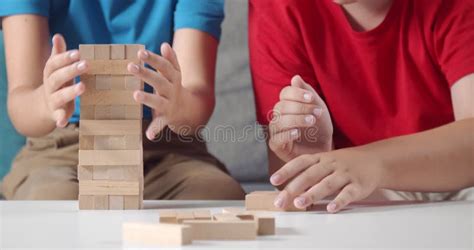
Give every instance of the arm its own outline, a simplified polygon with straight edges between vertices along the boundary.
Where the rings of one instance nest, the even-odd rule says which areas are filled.
[[[453,105],[457,121],[431,130],[411,135],[388,139],[362,146],[312,155],[304,155],[295,159],[288,163],[273,175],[271,179],[272,184],[279,185],[289,182],[274,202],[277,207],[286,207],[291,201],[298,207],[306,207],[334,193],[339,193],[336,197],[328,206],[328,211],[337,212],[352,202],[366,198],[375,190],[379,188],[385,188],[404,191],[439,192],[455,191],[465,188],[474,186],[474,169],[472,152],[474,151],[474,120],[472,100],[474,93],[474,73],[461,79],[452,87]]]
[[[53,48],[49,44],[49,32],[47,18],[34,15],[17,15],[2,18],[2,24],[4,31],[9,90],[8,95],[8,111],[15,128],[24,135],[33,137],[47,134],[57,127],[65,127],[74,110],[74,99],[86,90],[83,84],[73,85],[73,79],[87,70],[87,64],[79,59],[79,54],[77,50],[67,51],[64,39],[59,35],[53,36]]]
[[[161,56],[148,51],[139,51],[138,56],[146,63],[153,67],[156,71],[145,68],[139,65],[129,65],[129,71],[152,86],[155,90],[154,94],[138,91],[134,93],[135,100],[153,109],[153,120],[146,132],[147,136],[151,141],[166,126],[176,133],[183,135],[194,134],[199,128],[207,123],[213,111],[215,102],[214,87],[214,78],[218,41],[210,35],[204,32],[192,29],[181,29],[175,32],[173,48],[166,43],[161,46]]]

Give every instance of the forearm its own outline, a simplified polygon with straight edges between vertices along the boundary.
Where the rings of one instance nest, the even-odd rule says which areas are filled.
[[[19,87],[10,91],[8,99],[8,111],[12,122],[17,131],[23,135],[29,137],[38,137],[43,136],[51,132],[55,127],[55,123],[51,118],[47,116],[46,105],[44,102],[43,91],[42,86],[35,88],[31,85],[27,87]]]
[[[181,106],[182,108],[180,111],[181,115],[179,116],[183,117],[182,128],[179,129],[186,134],[195,134],[206,125],[210,118],[212,114],[214,109],[215,103],[214,93],[209,93],[212,91],[210,90],[206,92],[202,91],[197,91],[187,90],[185,97]]]
[[[380,184],[381,188],[405,191],[436,192],[453,191],[472,186],[474,186],[474,165],[473,161],[474,143],[474,118],[459,121],[434,129],[416,134],[389,139],[366,145],[360,148],[369,151],[370,153],[378,156],[385,173]]]

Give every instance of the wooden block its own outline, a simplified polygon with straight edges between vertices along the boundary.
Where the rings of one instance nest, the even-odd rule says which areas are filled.
[[[125,105],[114,105],[110,106],[110,112],[109,117],[110,119],[123,120],[126,118]]]
[[[107,121],[99,120],[81,120],[80,125],[80,132],[81,136],[88,135],[107,135],[111,136],[116,135],[133,135],[137,136],[142,134],[141,125],[142,121],[138,120],[105,120]]]
[[[79,140],[79,149],[82,150],[90,150],[94,149],[94,136],[80,135]]]
[[[257,215],[245,214],[241,214],[236,216],[242,220],[249,221],[253,221],[256,223],[257,227],[257,234],[260,235],[274,235],[275,233],[275,219],[273,216],[269,215]]]
[[[130,120],[142,119],[142,106],[140,105],[128,105],[124,107],[126,108],[126,109],[125,118],[125,119]]]
[[[124,136],[94,136],[94,149],[97,150],[124,150],[126,149],[125,138]]]
[[[100,60],[96,59],[94,60],[89,60],[88,63],[88,69],[87,74],[94,75],[131,75],[133,74],[128,71],[127,66],[131,61],[132,60]]]
[[[142,202],[140,198],[141,194],[140,196],[136,195],[124,195],[124,209],[134,210],[141,209],[142,207]]]
[[[131,91],[111,90],[109,91],[86,91],[81,97],[81,102],[84,102],[84,105],[133,105],[140,106],[140,104],[136,102],[133,98],[133,94]]]
[[[174,210],[160,210],[159,213],[159,222],[162,223],[178,223],[177,218],[177,212]]]
[[[108,169],[108,179],[111,180],[125,180],[124,175],[125,168],[129,167],[127,166],[110,166]],[[131,180],[136,180],[136,178],[132,179],[128,179]]]
[[[92,180],[93,178],[93,166],[83,166],[79,165],[77,174],[78,178],[79,181],[84,180]]]
[[[124,208],[124,197],[119,195],[118,196],[114,195],[110,195],[109,198],[109,209],[114,210],[123,210]]]
[[[212,216],[210,210],[195,210],[194,212],[193,210],[194,220],[212,220]]]
[[[111,89],[114,90],[129,90],[127,89],[126,88],[126,78],[131,76],[112,75],[110,77],[111,85]]]
[[[143,83],[141,80],[134,76],[126,76],[124,77],[125,85],[125,89],[128,90],[134,91],[139,90],[143,90]]]
[[[139,194],[139,183],[136,181],[121,181],[99,180],[83,180],[79,182],[79,193],[82,195],[124,195],[131,196]]]
[[[126,59],[133,60],[136,62],[134,63],[139,63],[138,58],[138,51],[141,49],[145,49],[144,45],[136,44],[127,44],[126,47]]]
[[[107,180],[108,178],[108,176],[107,167],[103,166],[94,166],[93,169],[93,180]]]
[[[165,224],[137,223],[124,223],[122,226],[122,237],[125,242],[143,245],[170,246],[179,246],[191,244],[192,240],[192,229],[189,225],[169,224]]]
[[[127,166],[124,170],[123,175],[124,173],[123,179],[126,180],[136,180],[141,176],[143,176],[142,169],[143,171],[143,166],[139,165],[141,166]]]
[[[225,213],[236,214],[236,215],[245,213],[247,211],[243,208],[239,207],[227,207],[222,209],[222,213]]]
[[[97,75],[95,81],[95,90],[111,90],[112,86],[112,80],[111,76],[107,75]],[[89,92],[92,91],[91,89],[87,88],[88,84],[87,86],[86,84],[86,88]]]
[[[246,195],[245,202],[245,206],[247,210],[255,210],[278,211],[304,211],[307,209],[301,209],[297,208],[292,204],[286,209],[280,209],[274,206],[274,201],[278,194],[278,192],[276,191],[257,191]]]
[[[102,44],[97,44],[99,45],[94,45],[94,59],[97,60],[97,59],[102,60],[109,60],[110,58],[110,45]]]
[[[182,223],[192,226],[192,239],[195,240],[255,240],[257,235],[256,223],[252,221],[211,221],[197,220],[187,221],[187,220]]]
[[[85,85],[86,89],[86,91],[92,91],[96,90],[96,77],[95,75],[91,75],[85,74],[80,76],[80,81]]]
[[[79,150],[79,165],[109,166],[120,165],[137,165],[142,164],[142,150]]]
[[[79,205],[79,209],[82,210],[93,210],[94,208],[94,196],[88,195],[79,195],[78,199]]]
[[[227,213],[228,214],[223,213],[213,214],[213,219],[217,221],[241,221],[241,219],[235,215]]]
[[[111,120],[111,105],[95,105],[91,107],[94,107],[94,118],[97,120]],[[82,107],[81,108],[82,110]]]
[[[111,48],[111,59],[114,60],[121,59],[125,59],[125,45],[119,44],[114,44],[110,46]]]
[[[93,196],[94,204],[94,209],[99,210],[108,210],[109,208],[109,200],[108,195],[95,195]]]
[[[178,211],[176,212],[177,214],[176,219],[178,223],[181,223],[186,220],[194,220],[194,215],[193,211]]]
[[[124,135],[125,145],[125,149],[132,150],[137,150],[141,148],[142,144],[142,136],[140,135],[126,135],[125,137]]]
[[[80,56],[82,60],[93,60],[94,58],[94,45],[81,44],[80,46],[79,44],[79,50]]]
[[[81,103],[80,112],[80,119],[95,119],[95,106],[86,106]]]

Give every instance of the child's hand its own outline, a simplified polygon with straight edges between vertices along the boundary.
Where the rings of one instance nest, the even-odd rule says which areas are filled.
[[[327,208],[328,212],[334,213],[339,211],[352,202],[366,198],[375,190],[379,188],[385,175],[383,167],[378,156],[359,148],[352,148],[311,155],[303,155],[294,159],[273,174],[270,180],[273,185],[280,185],[288,181],[288,183],[275,200],[275,206],[282,208],[287,207],[292,201],[297,208],[305,208],[333,194],[337,194],[334,200],[328,204]]]
[[[285,87],[280,94],[280,100],[275,106],[273,112],[274,117],[270,123],[270,133],[269,146],[279,158],[286,162],[300,155],[305,154],[329,151],[332,147],[333,126],[329,112],[325,103],[311,86],[303,81],[300,76],[295,76],[291,81],[291,86]]]
[[[161,47],[161,56],[147,50],[139,50],[138,57],[147,64],[156,70],[156,71],[147,68],[141,65],[137,65],[132,63],[128,64],[128,70],[137,77],[150,85],[154,88],[154,93],[147,93],[143,91],[136,91],[133,98],[138,102],[150,107],[153,111],[153,120],[147,129],[146,134],[148,139],[153,140],[159,132],[169,125],[171,130],[185,124],[185,117],[180,117],[180,109],[183,108],[183,102],[186,92],[182,85],[180,68],[177,57],[174,51],[168,43],[164,43]]]
[[[66,44],[64,38],[60,35],[56,34],[52,40],[53,45],[51,54],[46,64],[43,72],[44,96],[47,109],[46,116],[51,118],[55,122],[57,127],[65,127],[67,124],[74,111],[74,99],[82,94],[85,90],[85,86],[83,83],[73,84],[74,78],[84,73],[87,69],[87,63],[84,61],[79,61],[80,57],[79,52],[76,50],[66,51]]]

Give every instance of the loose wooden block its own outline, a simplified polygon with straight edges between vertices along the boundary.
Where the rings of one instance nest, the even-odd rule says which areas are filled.
[[[192,239],[195,240],[255,240],[257,235],[256,223],[252,221],[213,221],[195,220],[187,221],[187,220],[182,223],[192,226]]]
[[[177,212],[174,210],[160,210],[159,213],[159,222],[162,223],[178,223],[177,218]]]
[[[93,196],[94,204],[94,209],[101,210],[108,210],[109,208],[109,200],[108,195],[95,195]],[[80,195],[82,195],[81,193]]]
[[[123,210],[124,206],[124,197],[120,195],[110,195],[109,198],[109,209],[114,210]]]
[[[94,75],[131,75],[133,74],[128,71],[127,67],[130,62],[133,62],[130,60],[100,60],[97,59],[93,60],[89,60],[88,63],[88,69],[87,74]]]
[[[141,209],[143,203],[139,195],[124,195],[124,209]]]
[[[212,216],[210,211],[208,210],[195,210],[194,212],[193,210],[194,220],[212,220]]]
[[[236,215],[227,213],[228,214],[222,213],[218,213],[220,214],[215,214],[213,215],[213,219],[217,221],[240,221],[242,220],[238,217]]]
[[[94,45],[81,44],[80,46],[79,44],[79,51],[81,59],[86,60],[93,60],[94,58]]]
[[[79,195],[78,199],[79,203],[79,209],[84,210],[90,210],[94,209],[94,196],[88,195]]]
[[[307,209],[302,209],[296,208],[291,202],[291,204],[288,208],[284,209],[280,209],[274,206],[274,201],[278,194],[278,192],[276,191],[257,191],[246,195],[245,200],[245,206],[247,210],[255,210],[278,211],[304,211]]]
[[[142,164],[142,159],[143,155],[141,150],[79,150],[79,165],[111,166],[118,165],[137,165]]]
[[[110,136],[117,135],[141,135],[142,131],[141,130],[141,126],[142,120],[108,120],[104,121],[100,120],[81,120],[80,126],[79,130],[81,135],[112,135]]]
[[[119,44],[115,44],[111,45],[111,59],[114,60],[121,59],[125,59],[125,45]]]
[[[275,219],[273,216],[267,215],[260,215],[244,214],[243,214],[235,216],[242,220],[247,221],[252,221],[256,222],[257,228],[257,234],[260,235],[274,235],[275,233]]]
[[[92,180],[93,178],[93,166],[83,166],[79,165],[78,168],[77,172],[78,178],[79,181],[84,180]]]
[[[194,215],[193,211],[177,211],[176,219],[178,223],[181,223],[186,220],[194,220]]]
[[[136,181],[121,181],[99,180],[83,180],[79,182],[79,193],[82,195],[126,195],[128,196],[139,195],[139,183]]]
[[[85,105],[133,105],[140,106],[133,98],[133,94],[131,91],[115,90],[108,91],[86,91],[81,97],[81,101]]]
[[[94,59],[97,60],[97,59],[104,60],[109,60],[110,58],[110,45],[104,45],[100,44],[98,45],[94,45]]]
[[[171,246],[180,246],[190,244],[192,241],[192,229],[189,225],[169,224],[162,224],[140,223],[124,223],[122,227],[122,236],[124,241],[126,242],[144,245]]]

